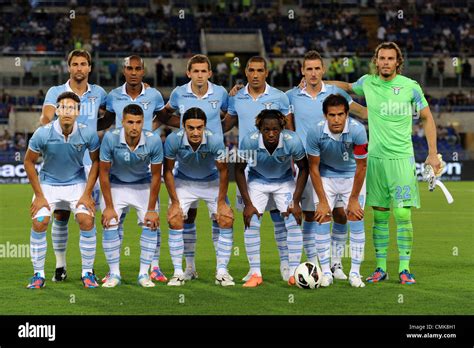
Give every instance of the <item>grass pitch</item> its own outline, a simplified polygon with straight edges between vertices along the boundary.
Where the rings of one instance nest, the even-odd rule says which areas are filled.
[[[29,257],[13,257],[12,250],[22,245],[28,245],[31,225],[29,211],[32,194],[30,185],[0,185],[0,260],[0,314],[145,314],[149,315],[170,314],[213,314],[217,315],[242,314],[270,314],[274,315],[297,314],[306,315],[331,314],[474,314],[474,309],[469,303],[473,292],[474,218],[472,213],[474,190],[474,182],[450,182],[446,184],[456,200],[452,205],[448,205],[439,189],[432,193],[428,192],[425,183],[420,183],[422,208],[413,212],[414,246],[411,267],[418,284],[404,287],[398,283],[398,257],[394,219],[390,221],[391,244],[389,249],[388,268],[391,279],[379,284],[369,284],[363,289],[351,288],[347,281],[337,281],[330,288],[309,290],[288,287],[281,279],[279,271],[279,260],[270,218],[266,213],[262,226],[262,270],[265,284],[255,289],[244,289],[240,280],[249,269],[244,246],[242,217],[238,213],[235,224],[234,248],[229,267],[231,273],[236,280],[236,287],[224,288],[214,285],[215,256],[211,238],[211,225],[205,205],[200,205],[196,222],[198,230],[196,261],[199,279],[188,282],[182,287],[170,287],[160,283],[154,288],[142,289],[136,282],[139,264],[139,242],[140,230],[136,224],[136,216],[134,212],[127,216],[121,261],[122,285],[113,289],[84,289],[80,280],[79,230],[76,224],[71,220],[67,254],[68,266],[68,280],[61,283],[54,283],[50,280],[54,272],[55,261],[50,234],[48,230],[48,250],[46,262],[46,287],[40,291],[24,288],[32,274],[32,266]],[[366,258],[360,272],[366,277],[375,269],[375,259],[371,230],[372,212],[368,207],[366,215]],[[172,264],[168,249],[167,227],[165,221],[165,206],[161,206],[162,242],[160,266],[167,276],[172,275]],[[99,225],[95,271],[101,278],[108,270],[101,244],[102,231]],[[163,184],[161,191],[161,202],[169,201]],[[235,184],[231,184],[229,194],[233,203],[235,195]],[[343,258],[346,272],[350,267],[350,258]]]

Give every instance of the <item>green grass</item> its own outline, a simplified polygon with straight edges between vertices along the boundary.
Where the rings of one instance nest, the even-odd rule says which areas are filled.
[[[198,234],[196,265],[200,278],[178,288],[158,284],[155,288],[143,289],[136,284],[139,262],[139,229],[136,224],[135,212],[130,214],[125,224],[124,247],[130,247],[130,256],[122,255],[121,264],[123,284],[115,289],[84,289],[80,281],[80,259],[77,225],[71,221],[68,249],[68,281],[61,283],[50,282],[55,265],[50,233],[48,233],[48,250],[46,264],[47,286],[40,291],[28,290],[24,287],[32,273],[30,258],[0,258],[0,314],[250,314],[440,314],[473,314],[472,299],[473,290],[474,220],[472,213],[474,186],[472,182],[447,183],[455,199],[454,204],[448,206],[440,190],[429,193],[424,183],[420,183],[423,208],[412,213],[415,232],[412,268],[418,283],[413,286],[403,286],[398,283],[398,256],[394,221],[391,219],[391,243],[389,251],[388,270],[392,278],[381,284],[369,284],[363,289],[352,289],[347,282],[338,281],[328,289],[304,290],[289,287],[280,279],[278,255],[270,219],[266,215],[262,227],[262,268],[264,276],[264,285],[254,289],[243,289],[239,280],[246,274],[248,267],[243,240],[242,217],[238,214],[235,225],[234,252],[229,267],[238,284],[232,288],[222,288],[214,285],[215,258],[211,238],[211,225],[204,205],[200,206],[197,220]],[[0,244],[28,244],[30,231],[29,205],[32,193],[28,185],[0,185]],[[371,209],[366,210],[366,259],[362,266],[362,274],[366,276],[373,271],[375,265],[370,228],[372,217]],[[167,226],[163,223],[162,236],[161,267],[167,276],[173,272],[167,242]],[[103,276],[108,270],[101,244],[101,230],[99,226],[98,243],[95,269],[98,276]],[[164,186],[161,191],[161,202],[168,202]],[[230,185],[230,197],[235,197],[235,184]],[[342,260],[347,271],[350,266],[350,258]],[[162,205],[161,221],[165,221],[165,209]],[[456,247],[458,256],[452,254]]]

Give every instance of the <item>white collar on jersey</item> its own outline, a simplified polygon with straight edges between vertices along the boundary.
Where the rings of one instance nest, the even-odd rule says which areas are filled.
[[[59,119],[56,119],[53,123],[53,127],[56,132],[60,135],[64,137],[64,135],[59,122]],[[77,122],[74,122],[73,129],[71,133],[69,134],[68,139],[69,140],[71,136],[75,134],[76,131],[77,133],[78,126]]]
[[[306,90],[306,84],[305,87],[301,89],[299,93],[307,96],[313,99],[313,98]],[[319,94],[327,92],[326,84],[322,81],[321,80],[322,86],[320,92],[319,91],[318,96]],[[316,97],[317,99],[317,96]]]
[[[75,93],[70,86],[70,80],[68,80],[65,84],[65,88],[67,92],[71,92]],[[88,82],[87,85],[87,89],[85,93],[83,95],[87,94],[87,93],[91,92],[91,86]],[[83,97],[81,96],[77,95],[80,97]]]
[[[142,89],[138,97],[137,98],[133,99],[127,94],[126,89],[126,83],[123,84],[121,90],[122,94],[130,97],[132,100],[133,101],[135,100],[140,96],[145,94],[145,90],[146,90],[144,83],[142,81]]]
[[[120,142],[123,144],[127,145],[127,147],[131,150],[129,146],[126,141],[125,136],[125,131],[123,127],[120,132]],[[141,134],[140,139],[138,143],[136,148],[138,148],[140,146],[145,145],[146,141],[145,140],[145,136],[142,130]]]
[[[259,148],[267,150],[266,149],[266,148],[263,141],[263,137],[261,133],[260,133],[258,138],[258,142]],[[276,149],[281,148],[283,148],[283,132],[281,132],[279,137],[279,141]]]
[[[270,86],[265,82],[265,88],[264,92],[255,99],[256,101],[260,96],[264,95],[268,95],[269,94],[269,90]],[[244,88],[244,94],[249,95],[251,97],[249,93],[249,85],[248,82]]]
[[[195,96],[199,99],[204,99],[208,97],[210,95],[214,93],[214,91],[212,83],[208,81],[208,88],[206,93],[201,97],[198,96],[192,91],[191,82],[190,80],[186,85],[186,92]]]
[[[324,128],[323,132],[325,133],[331,138],[336,141],[340,141],[342,134],[350,132],[349,131],[349,117],[347,117],[345,125],[343,130],[342,133],[336,134],[332,133],[329,129],[327,120],[325,121]]]
[[[188,139],[187,134],[185,130],[183,130],[184,134],[182,142],[183,142],[183,145],[187,146],[191,146]],[[206,130],[204,130],[201,143],[200,145],[207,144],[207,141]]]

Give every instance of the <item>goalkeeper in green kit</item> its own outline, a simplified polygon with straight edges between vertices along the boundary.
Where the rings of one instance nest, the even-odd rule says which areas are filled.
[[[420,208],[420,201],[416,173],[413,146],[411,138],[413,114],[418,113],[423,122],[429,149],[429,153],[425,163],[431,166],[437,175],[442,171],[441,162],[437,155],[436,128],[430,109],[420,86],[416,81],[400,75],[404,58],[398,45],[392,42],[384,42],[377,47],[373,59],[377,71],[377,75],[365,75],[353,84],[336,81],[327,81],[349,92],[365,96],[368,112],[369,132],[368,165],[366,179],[366,205],[372,206],[374,214],[373,236],[376,258],[376,270],[366,281],[374,283],[388,279],[387,266],[387,251],[389,244],[389,225],[390,209],[392,205],[397,228],[397,240],[399,255],[399,275],[401,284],[415,284],[415,279],[409,267],[413,241],[413,230],[411,216],[411,207]]]

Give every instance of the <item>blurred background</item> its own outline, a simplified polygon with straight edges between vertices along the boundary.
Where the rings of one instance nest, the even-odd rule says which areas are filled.
[[[139,54],[145,59],[146,71],[145,81],[160,91],[166,102],[174,87],[188,82],[186,75],[186,62],[194,53],[208,54],[213,65],[212,81],[229,89],[239,79],[245,79],[244,70],[247,59],[255,54],[267,57],[269,64],[268,83],[284,91],[296,86],[301,79],[302,55],[313,48],[323,54],[326,71],[325,78],[355,82],[361,75],[374,71],[370,61],[375,47],[382,41],[397,41],[406,57],[403,74],[418,81],[423,88],[438,126],[438,148],[450,165],[447,177],[453,180],[474,176],[474,115],[474,85],[472,75],[474,55],[473,1],[463,0],[446,1],[408,0],[403,1],[357,0],[328,1],[288,0],[271,1],[239,0],[172,1],[168,0],[50,1],[0,1],[0,182],[20,182],[26,177],[18,161],[26,149],[28,139],[39,125],[39,117],[45,94],[51,86],[65,83],[68,78],[66,54],[73,49],[82,48],[91,52],[94,66],[88,82],[101,85],[107,92],[124,83],[121,68],[123,58],[131,54]],[[413,138],[417,161],[423,161],[428,153],[421,123],[414,117]],[[228,147],[236,146],[237,129],[225,136]],[[363,97],[354,99],[365,106]],[[169,130],[163,129],[163,139]]]

